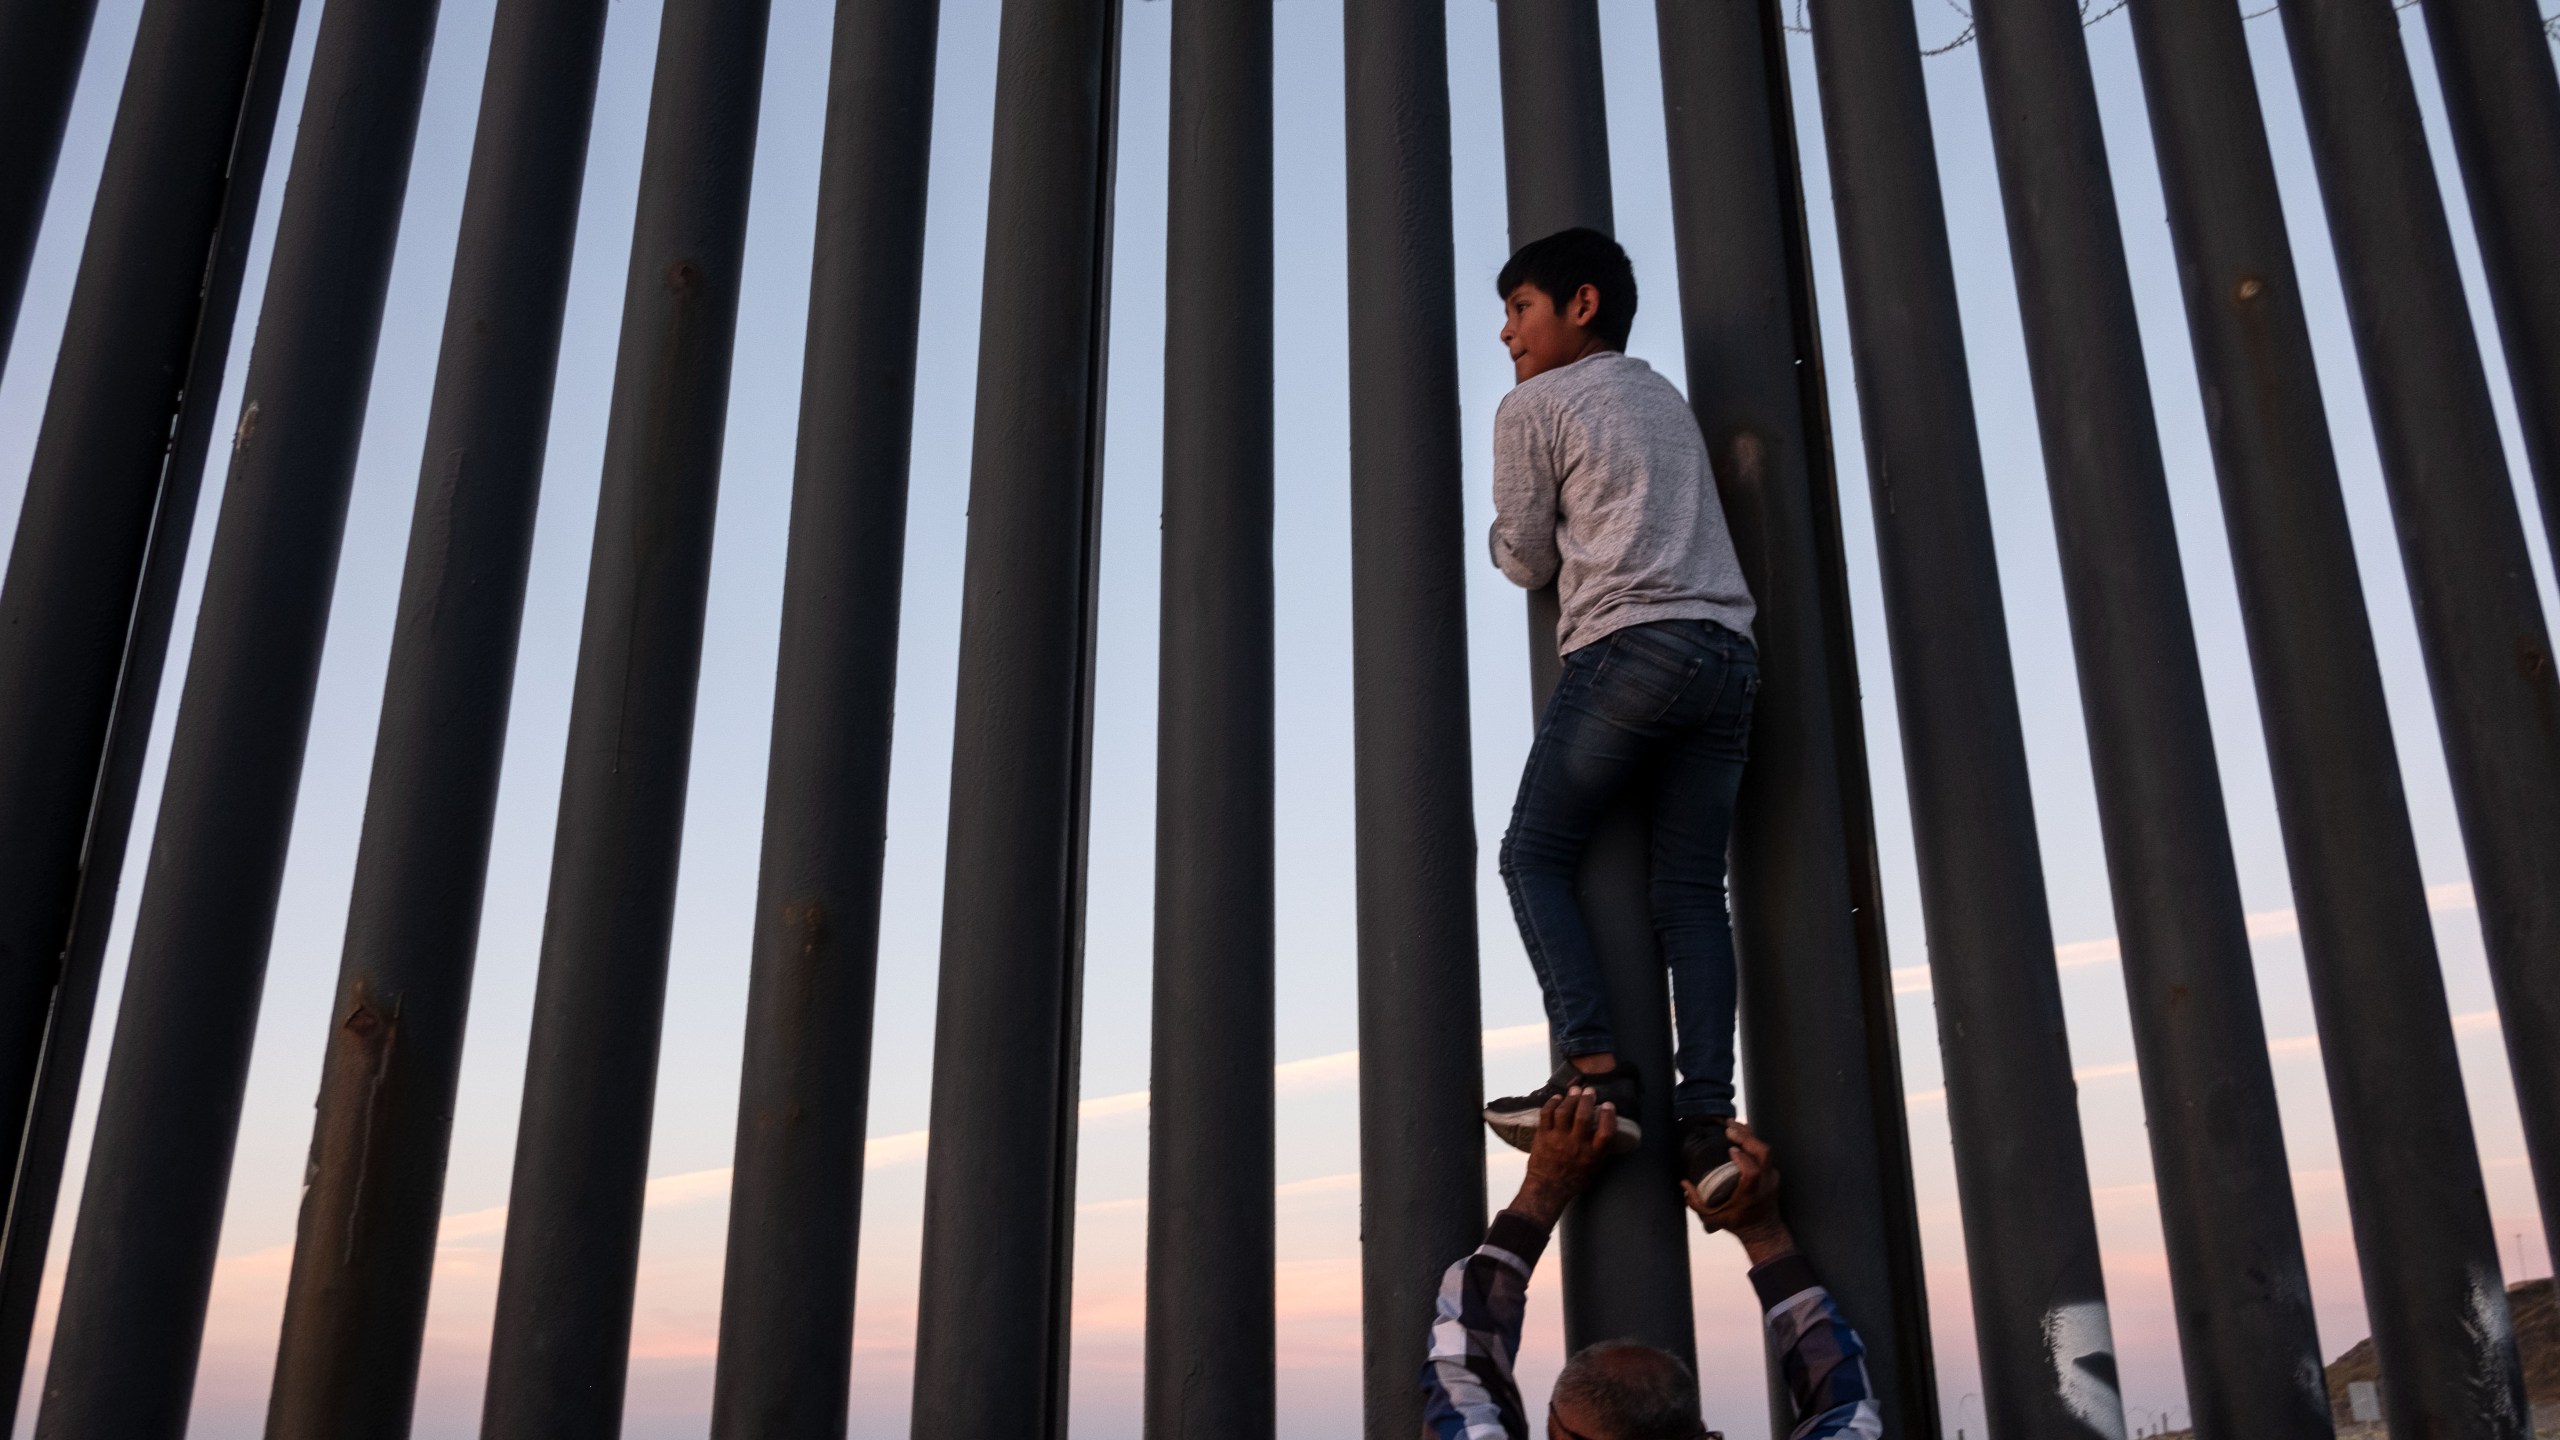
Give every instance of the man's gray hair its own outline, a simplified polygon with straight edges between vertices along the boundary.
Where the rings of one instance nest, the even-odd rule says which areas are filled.
[[[1678,1358],[1662,1350],[1633,1341],[1612,1339],[1589,1346],[1571,1356],[1552,1389],[1554,1401],[1603,1428],[1602,1440],[1696,1440],[1704,1433],[1698,1386],[1692,1370]]]

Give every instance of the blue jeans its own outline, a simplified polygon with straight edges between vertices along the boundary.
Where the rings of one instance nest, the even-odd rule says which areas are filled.
[[[1737,976],[1725,891],[1727,844],[1759,679],[1752,642],[1709,621],[1676,620],[1623,628],[1565,656],[1561,680],[1541,717],[1499,857],[1525,947],[1544,991],[1552,1045],[1565,1057],[1616,1051],[1605,989],[1576,893],[1576,873],[1593,828],[1623,791],[1636,784],[1650,803],[1650,915],[1672,986],[1679,1077],[1672,1106],[1676,1115],[1732,1115]]]

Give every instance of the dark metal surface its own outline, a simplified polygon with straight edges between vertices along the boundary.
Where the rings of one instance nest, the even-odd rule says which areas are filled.
[[[2519,1436],[2522,1402],[2479,1168],[2400,774],[2240,14],[2217,0],[2140,0],[2131,12],[2250,650],[2366,1292],[2394,1433],[2452,1436]]]
[[[505,0],[496,13],[362,831],[268,1415],[268,1437],[399,1439],[409,1434],[505,733],[606,12],[604,0]]]
[[[1120,0],[1005,0],[1001,22],[956,711],[912,1425],[919,1440],[1058,1440],[1066,1434],[1088,800],[1120,35]]]
[[[842,0],[836,14],[784,598],[712,1422],[720,1440],[835,1440],[845,1434],[896,673],[938,8],[934,0]]]
[[[82,1048],[44,1046],[84,887],[111,913],[122,843],[86,848],[130,825],[126,798],[101,790],[111,731],[147,736],[161,655],[133,647],[165,630],[174,589],[144,594],[146,566],[172,548],[182,564],[288,50],[295,0],[154,0],[141,16],[0,595],[0,1122],[13,1129],[28,1115],[40,1065],[64,1076],[75,1093]],[[31,1308],[49,1225],[18,1224],[6,1304]],[[44,1160],[41,1129],[19,1190],[26,1203],[50,1209],[60,1162]],[[143,712],[122,732],[115,718],[121,693]]]
[[[2420,0],[2430,47],[2514,394],[2521,429],[2551,548],[2560,554],[2560,267],[2550,263],[2551,247],[2560,231],[2560,80],[2536,0]],[[2537,1186],[2545,1196],[2560,1192],[2560,1175],[2536,1169]],[[2510,1062],[2525,1070],[2511,1045]]]
[[[1788,1223],[1861,1338],[1888,1435],[1935,1440],[1939,1421],[1888,958],[1883,942],[1863,735],[1782,28],[1775,3],[1696,4],[1663,0],[1657,6],[1687,380],[1758,611],[1754,626],[1761,671],[1752,744],[1736,814],[1728,888],[1743,976],[1742,1057],[1752,1122],[1781,1154]],[[1797,1420],[1783,1383],[1772,1376],[1772,1434],[1785,1434]]]
[[[1812,21],[1893,668],[1982,1372],[1985,1422],[1994,1434],[2122,1433],[2113,1351],[1969,379],[1913,14],[1900,0],[1841,0],[1815,9]]]
[[[1274,475],[1273,38],[1270,0],[1174,0],[1166,285],[1164,480],[1146,1316],[1145,1430],[1149,1440],[1269,1440],[1275,1429],[1274,1122]]]
[[[1486,1218],[1473,819],[1465,640],[1463,478],[1459,425],[1445,16],[1436,0],[1344,0],[1349,311],[1355,814],[1359,988],[1364,1434],[1371,1440],[1411,1440],[1421,1427],[1419,1376],[1439,1273],[1480,1241]]]
[[[1635,1065],[1645,1084],[1639,1116],[1645,1142],[1636,1154],[1606,1168],[1566,1214],[1560,1228],[1566,1347],[1569,1351],[1608,1338],[1636,1338],[1694,1361],[1695,1333],[1687,1261],[1689,1220],[1677,1188],[1679,1160],[1670,1106],[1674,1074],[1668,982],[1652,924],[1649,887],[1649,806],[1640,789],[1630,789],[1595,826],[1577,878],[1577,896],[1599,960],[1620,1060]],[[1513,248],[1573,226],[1614,231],[1597,0],[1501,0],[1497,6],[1509,240]],[[1559,677],[1557,596],[1552,585],[1527,597],[1533,715],[1542,713]],[[1491,296],[1480,294],[1471,313],[1488,319],[1500,313]],[[1529,1090],[1531,1077],[1522,1076],[1505,1090]]]
[[[0,133],[11,140],[0,152],[0,373],[4,373],[15,322],[46,205],[95,10],[97,0],[0,0]]]
[[[2560,1234],[2560,883],[2560,685],[2487,379],[2390,0],[2296,0],[2283,13],[2421,642],[2547,1234]],[[2547,236],[2527,267],[2557,296]]]
[[[111,935],[119,886],[207,455],[210,448],[278,105],[290,56],[295,7],[283,4],[268,9],[270,43],[254,42],[236,107],[222,200],[205,238],[201,289],[188,297],[194,307],[193,338],[169,395],[171,443],[162,462],[107,725],[50,1020],[46,1025],[16,1163],[5,1235],[0,1237],[0,1421],[13,1424],[45,1268],[107,942]],[[135,184],[134,172],[110,166],[115,186]]]
[[[171,751],[37,1428],[45,1437],[174,1437],[184,1434],[267,956],[437,9],[434,0],[341,0],[322,16],[303,113]]]
[[[767,30],[767,0],[669,0],[661,22],[572,707],[482,1426],[487,1440],[607,1440],[619,1434],[672,918]]]
[[[2209,1440],[2330,1436],[2328,1396],[2301,1383],[2322,1361],[2210,723],[2081,16],[2072,0],[1980,0],[1973,9],[2041,434],[2140,1071],[2193,1428]]]

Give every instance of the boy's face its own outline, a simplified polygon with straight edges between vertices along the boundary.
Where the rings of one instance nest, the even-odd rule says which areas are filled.
[[[1505,299],[1505,322],[1499,336],[1513,358],[1516,384],[1608,348],[1590,328],[1601,303],[1595,286],[1583,284],[1561,306],[1535,284],[1523,283]]]

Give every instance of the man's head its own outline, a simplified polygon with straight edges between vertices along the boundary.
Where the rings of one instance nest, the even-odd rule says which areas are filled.
[[[1601,351],[1619,351],[1625,348],[1637,306],[1637,289],[1632,267],[1623,249],[1611,238],[1592,229],[1575,227],[1524,245],[1504,266],[1497,279],[1497,293],[1504,301],[1505,321],[1501,337],[1515,362],[1515,383]]]
[[[1572,1356],[1554,1384],[1549,1415],[1549,1440],[1699,1440],[1704,1433],[1697,1382],[1687,1365],[1667,1352],[1632,1341],[1616,1340],[1591,1345]]]

